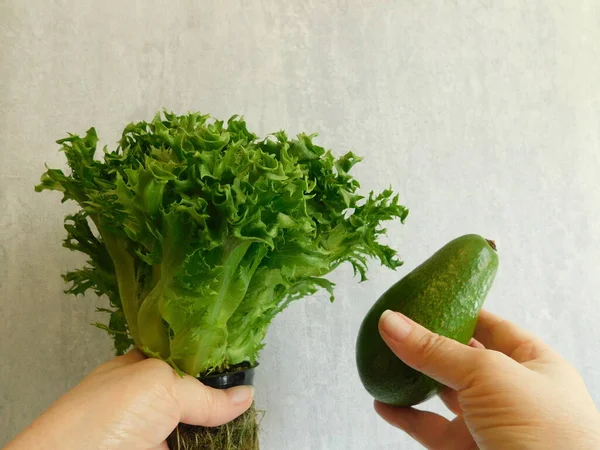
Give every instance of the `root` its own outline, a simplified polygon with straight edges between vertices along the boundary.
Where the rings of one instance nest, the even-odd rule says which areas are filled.
[[[180,424],[172,433],[167,440],[170,450],[259,450],[259,417],[260,413],[256,410],[254,404],[245,413],[231,422],[217,427],[203,427]]]

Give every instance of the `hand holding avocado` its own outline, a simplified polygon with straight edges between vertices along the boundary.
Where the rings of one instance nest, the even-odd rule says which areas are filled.
[[[357,341],[357,365],[362,383],[374,398],[376,411],[388,422],[405,431],[428,449],[499,449],[503,448],[554,449],[600,449],[600,415],[576,370],[544,343],[516,326],[480,309],[497,273],[498,261],[495,244],[477,235],[466,235],[452,241],[383,294],[364,318]],[[452,421],[433,413],[412,408],[437,393],[456,417]]]
[[[537,338],[513,324],[485,311],[480,313],[475,332],[475,340],[469,346],[431,332],[399,313],[386,311],[379,322],[380,333],[385,341],[396,355],[409,366],[425,374],[448,387],[440,391],[440,397],[456,417],[451,421],[439,415],[411,407],[395,407],[375,401],[375,409],[386,421],[406,432],[428,449],[460,450],[467,449],[572,449],[585,450],[600,449],[600,416],[581,378],[572,366],[553,350]]]

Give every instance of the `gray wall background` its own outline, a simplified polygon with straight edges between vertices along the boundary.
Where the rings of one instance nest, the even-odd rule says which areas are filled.
[[[111,356],[109,339],[88,323],[104,318],[93,311],[103,300],[66,297],[60,274],[83,260],[61,247],[63,217],[73,206],[59,204],[59,194],[32,192],[46,163],[57,168],[65,165],[54,141],[69,132],[81,133],[94,124],[105,143],[113,144],[126,122],[150,118],[162,106],[180,113],[195,109],[223,118],[243,112],[251,128],[261,133],[282,129],[321,133],[318,142],[339,154],[351,149],[367,158],[355,170],[365,189],[395,188],[412,211],[406,225],[391,225],[389,239],[407,263],[396,273],[373,266],[369,282],[358,285],[347,267],[335,273],[338,300],[332,306],[322,294],[298,303],[286,310],[271,328],[257,381],[258,406],[266,409],[262,439],[264,450],[416,449],[420,447],[376,417],[354,370],[354,341],[362,316],[386,288],[449,240],[471,231],[498,240],[502,267],[486,307],[534,331],[558,349],[580,370],[596,402],[600,402],[599,310],[600,275],[600,110],[600,4],[594,0],[494,1],[356,1],[152,1],[0,0],[0,446],[93,368]],[[426,406],[443,412],[437,399]]]

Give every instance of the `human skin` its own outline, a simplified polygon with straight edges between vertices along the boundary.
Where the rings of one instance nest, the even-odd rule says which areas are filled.
[[[11,442],[4,450],[168,450],[166,439],[179,422],[204,426],[216,426],[231,421],[249,408],[252,404],[253,390],[250,386],[240,386],[225,390],[211,389],[190,376],[181,377],[166,363],[155,358],[147,359],[139,350],[134,350],[125,355],[115,358],[93,370],[82,382],[62,397]]]
[[[382,314],[379,323],[380,334],[395,354],[408,365],[445,385],[439,396],[456,416],[452,421],[434,413],[410,407],[395,407],[375,402],[376,411],[389,423],[403,430],[428,449],[437,450],[563,449],[594,450],[600,449],[600,415],[579,374],[568,362],[538,338],[515,325],[486,311],[480,313],[473,340],[470,345],[464,345],[431,332],[400,313],[387,311]]]

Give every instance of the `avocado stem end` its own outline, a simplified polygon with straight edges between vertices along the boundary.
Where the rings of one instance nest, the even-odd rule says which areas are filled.
[[[486,240],[490,246],[491,246],[494,251],[497,251],[497,247],[495,241],[493,240],[486,239]]]

